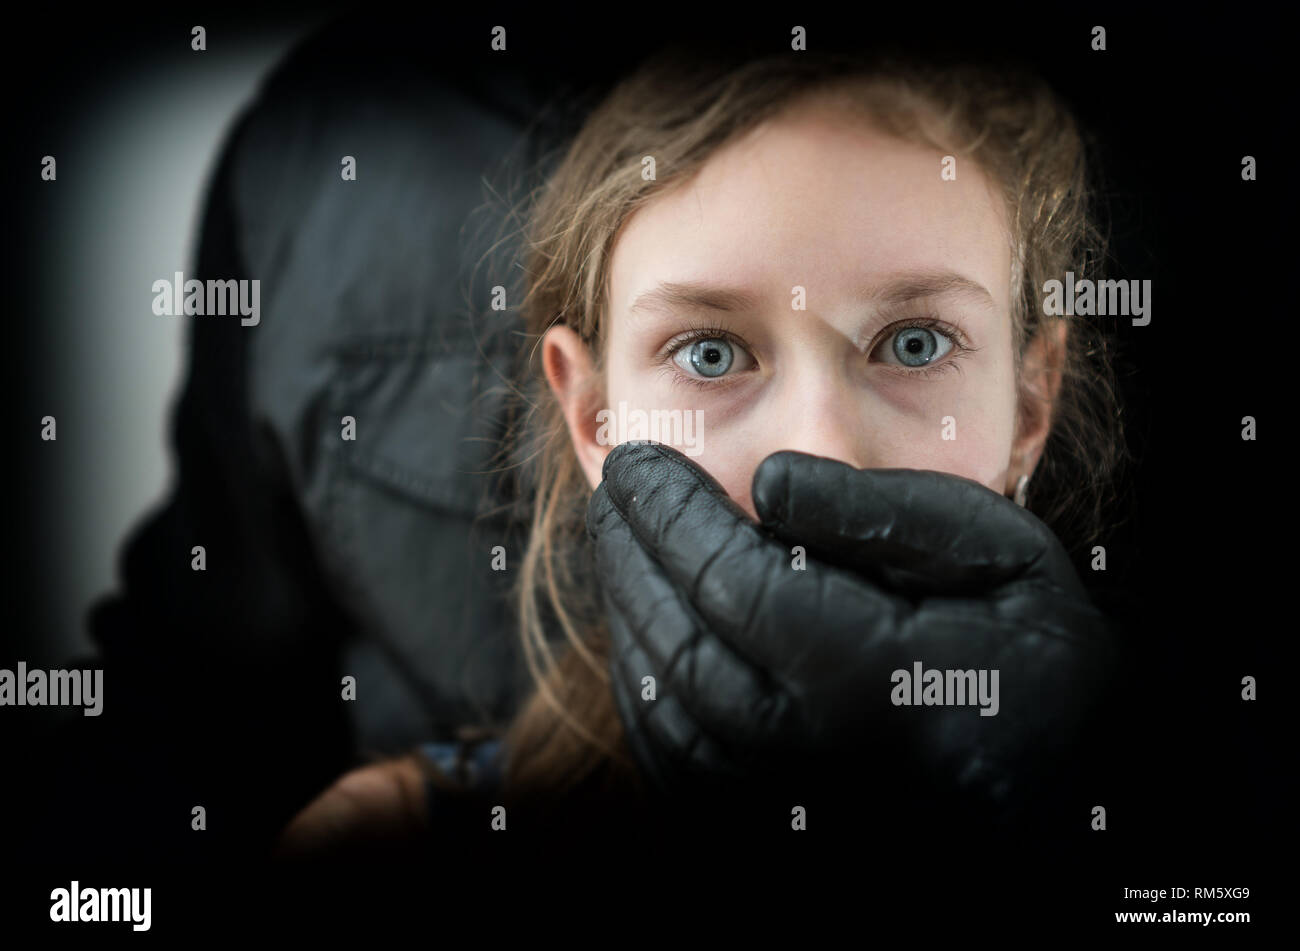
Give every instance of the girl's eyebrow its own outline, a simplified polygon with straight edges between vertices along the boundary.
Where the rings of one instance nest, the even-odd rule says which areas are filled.
[[[862,291],[863,298],[890,304],[906,303],[916,299],[948,295],[967,298],[972,304],[994,307],[995,302],[990,292],[982,285],[954,271],[943,269],[925,269],[903,272],[891,276],[882,282],[876,282]]]
[[[992,295],[983,285],[954,271],[943,269],[921,269],[896,273],[882,280],[873,281],[859,290],[860,299],[889,304],[900,304],[923,298],[942,296],[965,297],[973,304],[991,307],[995,305]],[[628,311],[656,311],[668,314],[689,311],[736,312],[757,310],[761,305],[760,297],[745,288],[719,286],[690,281],[686,282],[661,282],[654,288],[639,295]]]
[[[733,312],[758,309],[761,303],[757,295],[744,289],[709,285],[698,282],[660,282],[656,287],[639,295],[628,311],[656,311],[669,314],[684,311],[698,311]]]

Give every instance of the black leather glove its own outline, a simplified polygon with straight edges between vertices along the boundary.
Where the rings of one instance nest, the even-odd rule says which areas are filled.
[[[854,468],[832,460],[791,452],[774,453],[755,472],[752,499],[763,523],[755,525],[714,480],[674,449],[658,444],[628,443],[610,451],[586,517],[611,629],[613,690],[633,754],[655,788],[676,794],[740,779],[750,789],[853,783],[860,774],[906,802],[934,796],[1007,816],[1035,794],[1038,776],[1067,749],[1107,680],[1116,656],[1115,638],[1105,618],[1092,606],[1060,542],[1035,515],[973,480],[931,471]],[[986,670],[986,701],[997,670],[997,712],[977,694],[962,705],[897,705],[894,700],[919,698],[893,672],[913,673]],[[645,677],[654,677],[655,699],[645,699]],[[807,549],[802,570],[794,546]]]

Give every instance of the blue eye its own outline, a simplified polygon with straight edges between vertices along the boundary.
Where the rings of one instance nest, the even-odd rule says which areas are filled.
[[[891,349],[901,365],[912,367],[924,366],[945,355],[952,349],[952,341],[945,335],[923,327],[914,326],[902,329],[896,334]]]
[[[700,375],[706,377],[718,377],[724,375],[731,367],[734,361],[734,354],[732,344],[723,338],[707,338],[696,340],[688,346],[680,348],[673,356],[674,361],[685,370],[693,369]]]

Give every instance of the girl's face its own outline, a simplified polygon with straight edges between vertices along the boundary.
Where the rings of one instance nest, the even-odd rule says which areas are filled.
[[[962,475],[1006,494],[1021,473],[1030,473],[1041,451],[1059,377],[1044,371],[1041,339],[1026,355],[1025,372],[1034,375],[1042,400],[1035,408],[1018,406],[1012,346],[1010,253],[1004,204],[971,161],[957,161],[955,181],[941,178],[942,153],[890,137],[823,101],[787,111],[714,155],[692,180],[657,197],[626,220],[613,246],[603,398],[592,402],[592,356],[569,327],[552,328],[544,343],[547,377],[563,405],[580,462],[594,488],[607,450],[626,439],[649,438],[675,445],[708,471],[752,517],[751,482],[756,466],[773,451],[793,449],[866,467],[931,469]]]

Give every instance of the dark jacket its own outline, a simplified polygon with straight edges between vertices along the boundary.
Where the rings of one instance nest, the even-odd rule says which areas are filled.
[[[529,687],[506,597],[526,540],[527,485],[499,470],[508,376],[517,369],[518,233],[509,205],[543,176],[604,82],[570,77],[547,58],[547,43],[517,28],[517,53],[492,59],[488,47],[429,45],[430,25],[351,17],[318,32],[282,62],[236,122],[224,146],[207,195],[196,264],[186,278],[260,280],[261,316],[255,327],[224,317],[191,317],[187,379],[171,423],[179,475],[167,504],[135,531],[121,558],[121,590],[93,610],[91,632],[112,698],[98,734],[76,724],[59,757],[67,789],[93,776],[106,819],[80,848],[137,854],[260,849],[332,779],[378,754],[396,754],[421,742],[453,740],[460,726],[504,725]],[[206,807],[209,835],[195,839],[188,819],[193,805]],[[482,27],[439,16],[440,36]],[[506,287],[508,309],[491,310],[491,288]],[[495,546],[503,546],[507,571],[488,570]],[[344,156],[356,159],[356,181],[340,176]],[[205,548],[206,570],[192,570],[193,546]],[[343,700],[343,677],[355,677],[355,700]],[[353,420],[355,439],[343,439],[346,416]]]

